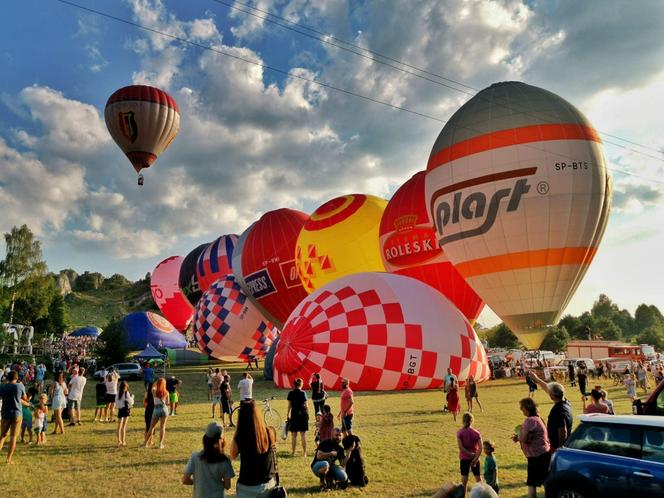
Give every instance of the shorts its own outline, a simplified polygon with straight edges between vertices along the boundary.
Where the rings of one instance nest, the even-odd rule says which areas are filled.
[[[231,412],[231,407],[229,402],[227,399],[223,399],[221,402],[222,412],[226,414],[230,414]]]
[[[221,394],[214,394],[212,397],[212,402],[213,404],[220,403],[221,401]]]
[[[473,467],[471,464],[472,460],[468,459],[460,459],[460,472],[462,476],[468,476],[470,471],[472,471],[473,475],[477,477],[480,476],[480,469],[479,460]]]
[[[342,419],[342,430],[347,432],[348,431],[352,430],[353,420],[353,416],[352,414],[350,415],[344,415]]]
[[[67,408],[70,410],[76,410],[80,409],[80,402],[77,400],[68,399],[67,402]]]
[[[174,393],[169,393],[169,399],[171,404],[178,403],[179,399],[179,394],[176,392],[172,392]]]
[[[125,407],[118,409],[118,418],[128,418],[130,415],[130,408],[126,407]]]
[[[541,487],[548,476],[549,470],[549,466],[551,454],[547,452],[536,457],[527,457],[527,479],[526,483],[528,486]]]
[[[32,425],[34,426],[32,428],[34,433],[38,435],[39,434],[42,432],[43,426],[40,424],[36,425]]]
[[[168,416],[168,412],[163,404],[158,406],[155,406],[152,415],[152,420],[169,417]]]
[[[116,394],[108,394],[108,392],[105,396],[105,400],[106,404],[115,403]]]
[[[97,401],[96,408],[100,409],[106,407],[106,404],[105,399],[100,400],[98,399]]]
[[[31,420],[27,420],[24,418],[21,424],[21,428],[22,430],[24,429],[31,430],[33,425]]]

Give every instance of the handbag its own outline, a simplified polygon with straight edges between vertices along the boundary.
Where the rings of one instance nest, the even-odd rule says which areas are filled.
[[[286,420],[282,425],[282,431],[281,436],[282,440],[286,440],[288,435],[290,423],[290,419],[286,419]]]
[[[270,498],[287,498],[288,494],[284,486],[281,485],[278,471],[276,455],[276,445],[271,445],[271,451],[275,472],[275,476],[276,486],[270,490]],[[269,431],[268,434],[268,439],[270,439],[269,436]]]

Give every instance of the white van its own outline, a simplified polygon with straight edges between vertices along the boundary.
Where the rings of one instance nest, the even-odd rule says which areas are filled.
[[[585,364],[589,373],[595,373],[595,361],[590,358],[570,358],[563,360],[560,364],[567,367],[571,362],[574,366],[578,368],[581,364]]]

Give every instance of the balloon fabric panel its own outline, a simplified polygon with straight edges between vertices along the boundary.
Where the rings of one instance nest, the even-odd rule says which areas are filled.
[[[153,299],[163,314],[173,325],[177,329],[181,331],[186,330],[193,316],[194,308],[181,291],[178,282],[180,269],[183,259],[181,256],[172,256],[159,263],[153,271],[151,275],[151,291]]]
[[[223,277],[232,272],[232,262],[233,252],[238,240],[237,235],[225,235],[220,237],[208,245],[198,258],[196,269],[196,273],[199,286],[201,292],[205,292],[210,286],[215,281],[219,278]]]

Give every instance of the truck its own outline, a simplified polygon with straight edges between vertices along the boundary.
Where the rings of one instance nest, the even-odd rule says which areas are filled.
[[[629,360],[642,361],[646,359],[640,346],[627,344],[619,341],[589,340],[574,340],[567,343],[567,358],[589,358],[596,360],[607,358],[619,358]]]

